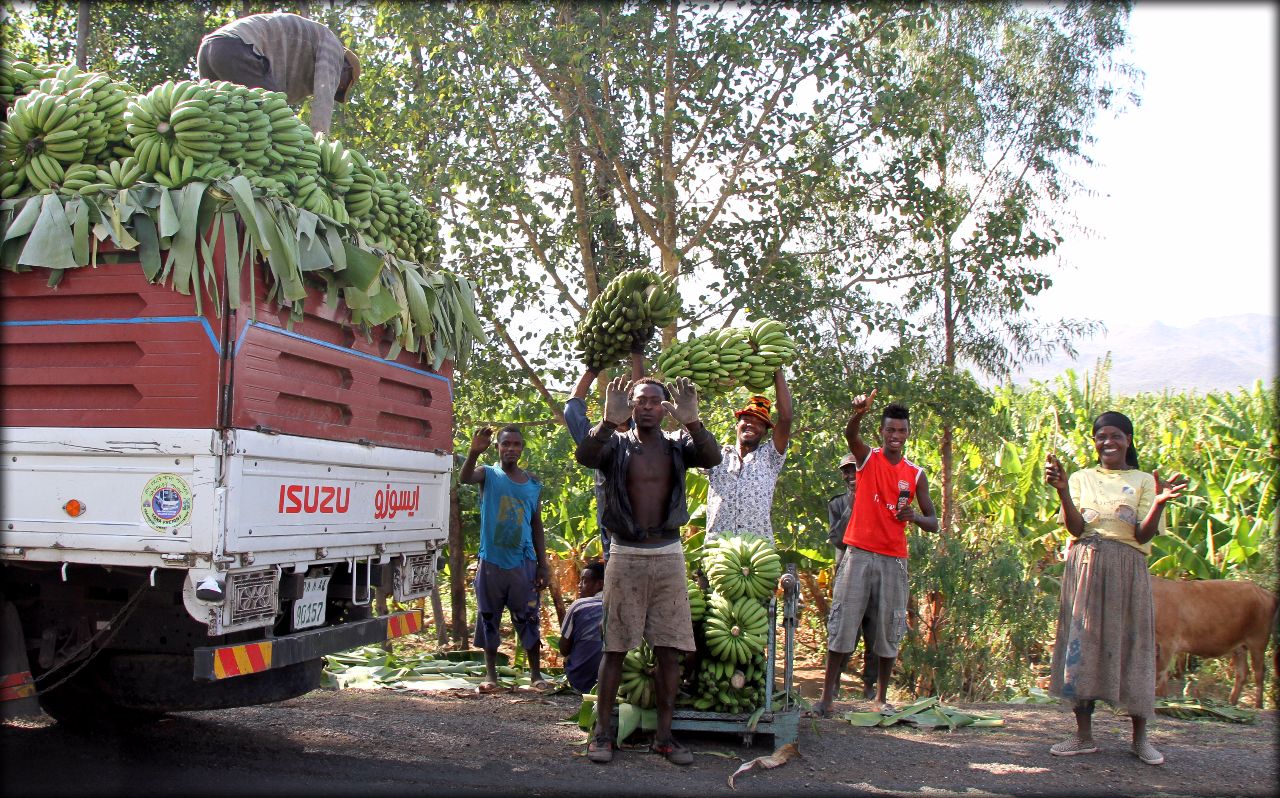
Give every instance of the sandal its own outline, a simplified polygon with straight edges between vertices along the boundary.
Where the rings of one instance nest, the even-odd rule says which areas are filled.
[[[1094,753],[1098,752],[1099,748],[1093,740],[1083,741],[1078,738],[1074,737],[1054,745],[1050,748],[1050,754],[1057,756],[1070,756]]]
[[[546,693],[555,692],[556,686],[553,682],[541,678],[531,683],[529,688],[540,693]]]
[[[801,717],[807,719],[830,719],[832,716],[832,710],[828,708],[824,710],[817,707],[807,710],[802,713]]]
[[[650,746],[650,751],[664,756],[670,763],[678,765],[688,765],[693,763],[694,757],[692,751],[675,740],[671,739],[664,743],[655,742]]]
[[[892,715],[897,713],[897,709],[890,701],[885,701],[881,706],[879,710],[880,713],[886,715]]]
[[[587,757],[590,761],[603,764],[608,763],[612,760],[614,751],[616,746],[611,740],[603,736],[595,736],[588,745],[587,753]]]
[[[499,685],[495,682],[485,681],[478,684],[478,692],[482,694],[488,694],[496,692],[499,690]]]

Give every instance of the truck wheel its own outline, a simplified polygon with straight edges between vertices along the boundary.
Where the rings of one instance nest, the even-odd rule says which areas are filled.
[[[324,660],[317,659],[258,673],[214,682],[194,681],[192,657],[183,655],[105,654],[69,681],[40,697],[41,707],[59,722],[79,726],[103,725],[134,726],[161,718],[166,712],[217,709],[275,702],[302,695],[319,686]]]
[[[127,727],[145,724],[159,719],[164,716],[163,712],[134,709],[120,706],[111,700],[109,693],[104,690],[94,666],[90,665],[68,681],[39,696],[39,703],[42,710],[61,725],[80,728]]]

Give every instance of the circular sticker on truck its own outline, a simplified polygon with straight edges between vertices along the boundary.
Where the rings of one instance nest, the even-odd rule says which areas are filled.
[[[149,526],[158,531],[164,531],[183,525],[189,520],[192,502],[191,488],[181,476],[167,473],[156,475],[149,480],[143,490],[141,507],[143,516]]]

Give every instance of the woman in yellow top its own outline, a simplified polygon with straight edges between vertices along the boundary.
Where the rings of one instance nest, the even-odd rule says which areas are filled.
[[[1150,551],[1150,540],[1165,529],[1163,510],[1165,503],[1180,496],[1187,483],[1178,473],[1169,481],[1139,470],[1131,421],[1121,413],[1109,412],[1101,414],[1093,424],[1093,441],[1099,465],[1068,476],[1059,460],[1050,453],[1045,466],[1046,483],[1056,489],[1061,505],[1060,518],[1072,537],[1061,584],[1059,617],[1053,654],[1050,693],[1072,702],[1077,725],[1077,736],[1050,747],[1052,755],[1069,756],[1099,751],[1092,737],[1091,717],[1096,699],[1124,709],[1133,721],[1133,753],[1146,764],[1161,765],[1165,758],[1146,738],[1147,719],[1154,713],[1155,655],[1153,604],[1146,558]]]

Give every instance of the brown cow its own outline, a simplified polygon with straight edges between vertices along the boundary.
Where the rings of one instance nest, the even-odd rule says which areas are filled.
[[[1167,688],[1167,672],[1176,654],[1182,652],[1205,658],[1229,655],[1240,648],[1246,648],[1252,661],[1256,687],[1254,705],[1262,708],[1265,665],[1264,656],[1267,643],[1277,619],[1277,596],[1248,581],[1226,580],[1175,581],[1153,576],[1151,582],[1155,613],[1157,695],[1163,695]],[[1237,665],[1235,682],[1229,703],[1236,704],[1248,676],[1242,655]]]

